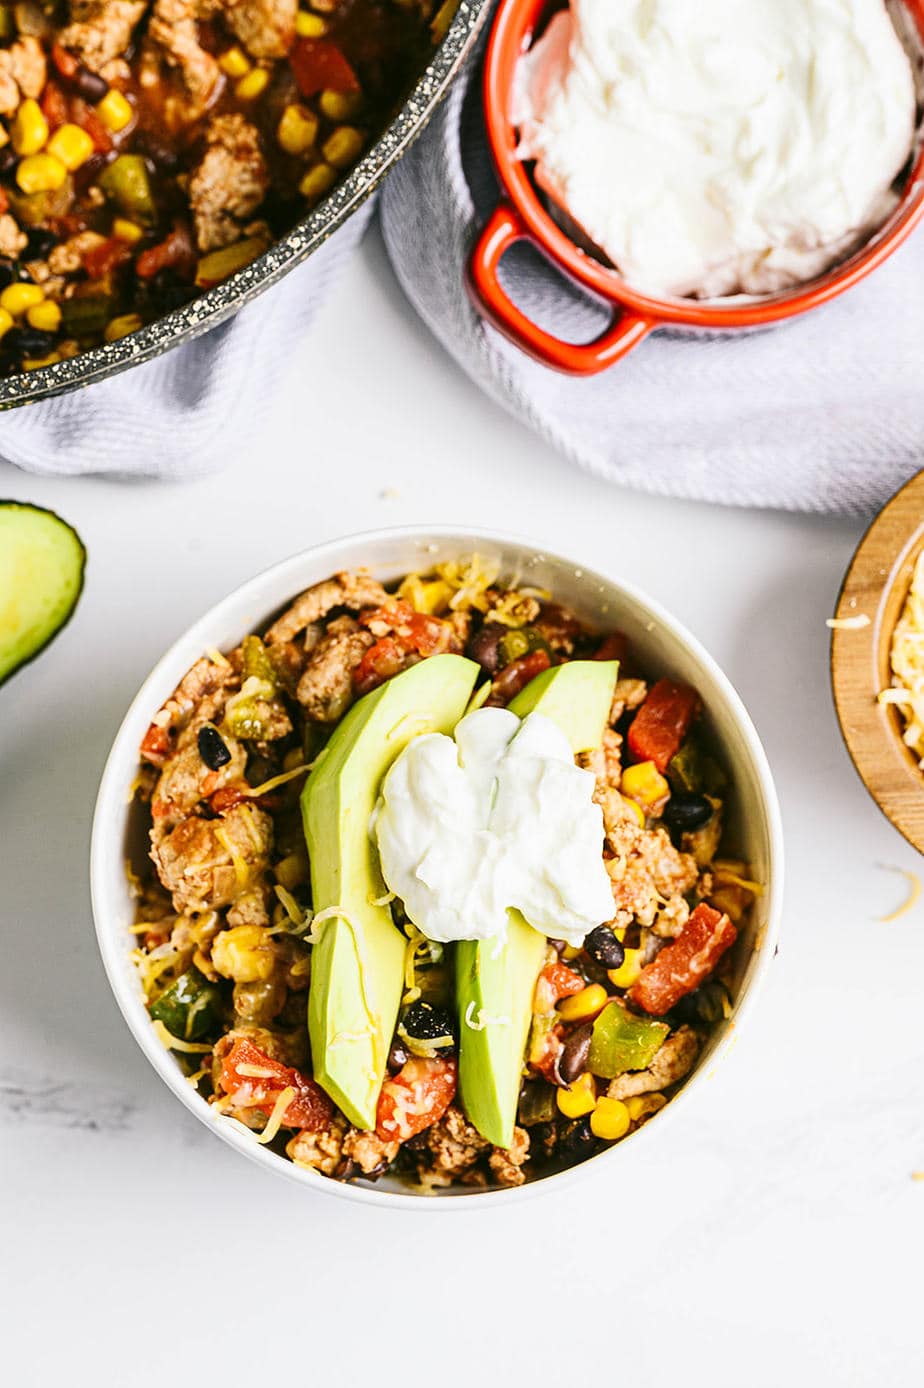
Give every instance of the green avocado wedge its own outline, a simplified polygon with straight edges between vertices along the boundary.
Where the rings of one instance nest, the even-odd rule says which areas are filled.
[[[67,623],[75,610],[83,587],[86,551],[76,531],[53,512],[21,501],[0,501],[0,685],[41,653]]]
[[[336,729],[305,784],[300,802],[309,856],[314,913],[331,912],[320,925],[319,941],[313,949],[308,1009],[308,1020],[314,1075],[352,1123],[362,1129],[372,1129],[403,988],[406,939],[393,923],[370,826],[382,780],[392,763],[414,737],[428,733],[450,733],[463,714],[480,670],[476,663],[448,653],[422,661],[359,700]]]
[[[499,950],[495,940],[461,942],[456,949],[456,994],[460,1028],[459,1087],[466,1114],[481,1135],[494,1145],[507,1149],[512,1143],[535,985],[545,955],[546,937],[531,928],[518,911],[509,912],[507,943]],[[554,722],[567,737],[575,754],[600,746],[608,720],[618,668],[617,662],[573,661],[537,675],[508,707],[521,718],[536,711]]]

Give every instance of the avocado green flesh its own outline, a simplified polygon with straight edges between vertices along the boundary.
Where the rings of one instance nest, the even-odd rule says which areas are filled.
[[[352,1123],[366,1130],[375,1127],[376,1109],[403,988],[406,941],[381,899],[387,895],[369,826],[383,777],[413,737],[426,733],[450,733],[463,714],[480,667],[456,655],[438,655],[421,662],[359,700],[336,729],[303,788],[301,806],[308,850],[315,914],[338,906],[344,913],[321,924],[319,942],[313,949],[308,1016],[314,1075]]]
[[[509,912],[507,944],[498,951],[497,940],[462,942],[456,949],[456,992],[460,1026],[459,1085],[465,1112],[480,1134],[495,1146],[508,1148],[513,1140],[524,1057],[532,1013],[533,992],[545,953],[545,937],[530,927],[518,912]],[[599,747],[608,720],[618,668],[617,662],[574,661],[539,674],[508,706],[521,718],[534,711],[548,717],[566,735],[575,753]]]
[[[68,622],[76,606],[82,590],[86,557],[84,547],[76,531],[52,512],[23,502],[0,502],[0,684],[40,653]]]

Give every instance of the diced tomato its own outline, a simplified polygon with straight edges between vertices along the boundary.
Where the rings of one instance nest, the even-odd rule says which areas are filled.
[[[631,752],[638,761],[653,761],[660,772],[664,774],[670,761],[680,748],[700,707],[699,697],[694,689],[663,678],[651,688],[629,728],[627,741]]]
[[[178,222],[163,241],[145,250],[138,256],[135,267],[136,273],[143,279],[151,279],[165,269],[175,270],[182,275],[191,274],[196,262],[196,257],[189,230],[184,224]]]
[[[9,199],[4,189],[0,188],[0,214],[7,213],[9,206]]]
[[[387,634],[393,635],[408,650],[426,656],[448,649],[454,633],[451,624],[437,617],[417,611],[405,600],[395,600],[384,606],[364,612],[360,618],[361,623],[381,637]]]
[[[221,1086],[226,1092],[234,1096],[235,1108],[257,1110],[269,1118],[280,1094],[288,1087],[295,1091],[282,1118],[282,1127],[319,1132],[329,1126],[333,1117],[333,1104],[317,1083],[294,1068],[286,1066],[268,1056],[247,1038],[237,1038],[228,1054],[222,1059]]]
[[[669,1011],[681,998],[695,989],[711,974],[721,957],[736,939],[737,931],[729,917],[702,903],[692,913],[679,936],[661,949],[653,961],[644,967],[628,994],[630,1001],[652,1015],[662,1015]]]
[[[109,153],[115,148],[111,134],[94,108],[79,97],[75,96],[70,99],[70,119],[86,131],[91,138],[98,153]]]
[[[162,766],[171,749],[171,740],[168,728],[152,723],[149,727],[140,745],[140,754],[142,758],[157,767]]]
[[[56,42],[52,47],[51,54],[52,62],[60,74],[67,79],[72,79],[76,74],[80,65],[77,56]]]
[[[115,268],[131,259],[132,253],[130,245],[125,241],[113,237],[85,252],[83,256],[83,266],[91,280],[101,279]]]
[[[486,703],[492,706],[505,706],[537,675],[551,666],[550,654],[540,648],[513,661],[501,670],[493,680],[492,691]]]
[[[534,1052],[529,1057],[529,1065],[552,1084],[560,1085],[561,1081],[558,1066],[563,1049],[562,1026],[555,1026],[543,1035]]]
[[[41,100],[42,110],[50,129],[53,131],[69,121],[69,106],[67,97],[60,87],[53,81],[48,81],[44,89]]]
[[[210,807],[218,816],[224,816],[231,810],[248,798],[248,787],[240,785],[228,785],[217,790],[212,794],[209,800]]]
[[[537,981],[534,998],[534,1012],[539,1013],[550,1013],[560,999],[580,992],[586,984],[579,974],[560,961],[554,961],[544,966]]]
[[[405,1141],[439,1121],[455,1096],[457,1081],[457,1066],[454,1058],[425,1058],[411,1057],[397,1074],[385,1079],[378,1103],[376,1133],[384,1141]]]
[[[592,658],[598,661],[606,661],[617,660],[620,665],[624,665],[628,652],[628,637],[623,633],[615,631],[602,640]]]
[[[405,668],[407,651],[395,637],[387,636],[376,642],[366,650],[355,670],[353,676],[355,687],[360,694],[365,694]]]
[[[359,80],[351,65],[336,43],[326,38],[313,39],[301,38],[293,47],[289,59],[296,84],[303,97],[310,98],[325,90],[330,90],[343,94],[357,93],[362,89]]]

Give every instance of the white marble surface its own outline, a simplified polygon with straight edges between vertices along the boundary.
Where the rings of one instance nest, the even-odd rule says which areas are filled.
[[[234,456],[224,476],[187,486],[40,480],[0,467],[0,493],[57,508],[81,530],[91,555],[85,597],[66,635],[0,695],[0,1315],[5,1381],[13,1385],[149,1385],[224,1382],[492,1384],[586,1379],[647,1385],[908,1385],[922,1381],[920,1253],[924,1216],[924,1088],[924,905],[890,925],[877,920],[904,899],[904,881],[891,870],[920,863],[867,798],[840,743],[829,696],[825,623],[861,526],[840,521],[737,512],[629,495],[572,471],[462,380],[403,305],[376,240],[368,242],[295,359],[280,362],[286,397],[259,456]],[[183,1111],[141,1057],[110,997],[95,947],[87,889],[88,834],[97,778],[121,714],[157,654],[224,591],[279,557],[338,533],[398,522],[498,523],[638,582],[691,626],[737,683],[765,740],[782,799],[790,862],[782,949],[761,1004],[712,1083],[635,1162],[612,1163],[576,1187],[484,1213],[397,1215],[309,1195],[248,1165]]]

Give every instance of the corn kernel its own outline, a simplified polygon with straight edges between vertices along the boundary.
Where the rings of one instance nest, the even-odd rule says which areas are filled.
[[[296,18],[296,32],[299,37],[316,38],[323,36],[327,30],[327,24],[321,16],[304,11],[299,11]]]
[[[235,93],[238,99],[244,101],[254,101],[262,94],[269,82],[269,72],[263,68],[254,68],[238,81],[235,87]]]
[[[219,933],[213,941],[211,954],[213,967],[222,975],[239,983],[265,981],[272,975],[275,964],[275,954],[271,938],[262,927],[255,925],[243,925],[233,927]]]
[[[586,1021],[597,1015],[607,1003],[609,999],[606,989],[601,984],[590,984],[578,993],[564,999],[558,1005],[558,1014],[563,1021]]]
[[[16,169],[16,181],[20,189],[28,195],[60,189],[68,178],[68,172],[64,164],[53,155],[38,153],[24,158]]]
[[[0,339],[13,327],[14,323],[13,315],[6,308],[0,308]]]
[[[314,113],[300,105],[290,104],[284,109],[277,128],[277,140],[280,146],[285,152],[295,156],[304,154],[314,145],[318,130],[318,120]]]
[[[315,202],[331,188],[337,179],[337,172],[330,165],[319,163],[307,171],[299,185],[300,193],[311,202]]]
[[[236,79],[245,76],[251,69],[251,63],[240,47],[234,46],[224,52],[218,59],[218,66],[228,76]]]
[[[570,962],[579,957],[582,952],[582,947],[566,945],[562,952],[561,956],[566,962]]]
[[[143,229],[127,218],[115,217],[112,224],[112,233],[114,237],[129,244],[135,244],[143,237],[144,233]]]
[[[642,959],[643,949],[626,949],[623,962],[618,969],[609,970],[607,976],[613,985],[620,988],[629,988],[637,981],[643,966]]]
[[[308,867],[307,860],[301,855],[294,853],[283,859],[274,866],[274,873],[277,880],[286,890],[291,891],[296,887],[308,882]]]
[[[638,802],[626,796],[621,797],[623,803],[627,808],[632,818],[634,818],[641,828],[645,828],[645,814]]]
[[[60,352],[54,351],[43,357],[39,358],[23,359],[23,369],[27,371],[36,370],[56,363],[62,359]]]
[[[28,309],[26,314],[27,320],[32,327],[39,330],[50,332],[55,332],[60,328],[62,313],[58,304],[52,300],[47,299],[34,305]]]
[[[19,156],[28,156],[36,154],[44,148],[49,134],[49,126],[42,110],[37,101],[29,97],[20,104],[10,130],[13,148]]]
[[[77,124],[67,123],[58,128],[49,139],[47,145],[47,152],[59,159],[69,171],[74,171],[82,166],[93,153],[95,147],[91,136]]]
[[[653,761],[647,761],[625,768],[621,778],[621,789],[624,795],[635,801],[648,812],[655,812],[666,800],[670,794],[670,787],[667,781],[658,771]]]
[[[629,1111],[621,1100],[604,1096],[600,1098],[591,1114],[590,1121],[591,1129],[595,1136],[603,1140],[615,1141],[623,1137],[628,1132],[631,1122]]]
[[[667,1098],[659,1091],[647,1094],[628,1097],[624,1102],[632,1122],[638,1122],[657,1112],[667,1104]]]
[[[119,340],[140,329],[143,325],[143,321],[139,314],[124,314],[111,319],[105,329],[104,335],[106,342],[113,342]]]
[[[326,118],[336,121],[343,121],[354,115],[362,103],[362,94],[357,92],[345,93],[327,89],[322,91],[318,100],[319,109]]]
[[[15,318],[22,316],[31,308],[43,302],[45,295],[41,287],[36,284],[18,282],[8,285],[0,294],[0,307]]]
[[[556,1093],[557,1106],[564,1116],[572,1119],[579,1118],[593,1112],[597,1103],[595,1083],[593,1076],[586,1072],[581,1075],[567,1088],[557,1088]]]
[[[111,88],[98,104],[96,110],[106,128],[113,133],[118,133],[127,127],[133,119],[133,108],[121,91],[115,88]]]
[[[362,150],[365,140],[363,133],[354,127],[343,125],[337,127],[326,140],[322,148],[323,155],[327,163],[341,169],[347,167],[355,162]]]

